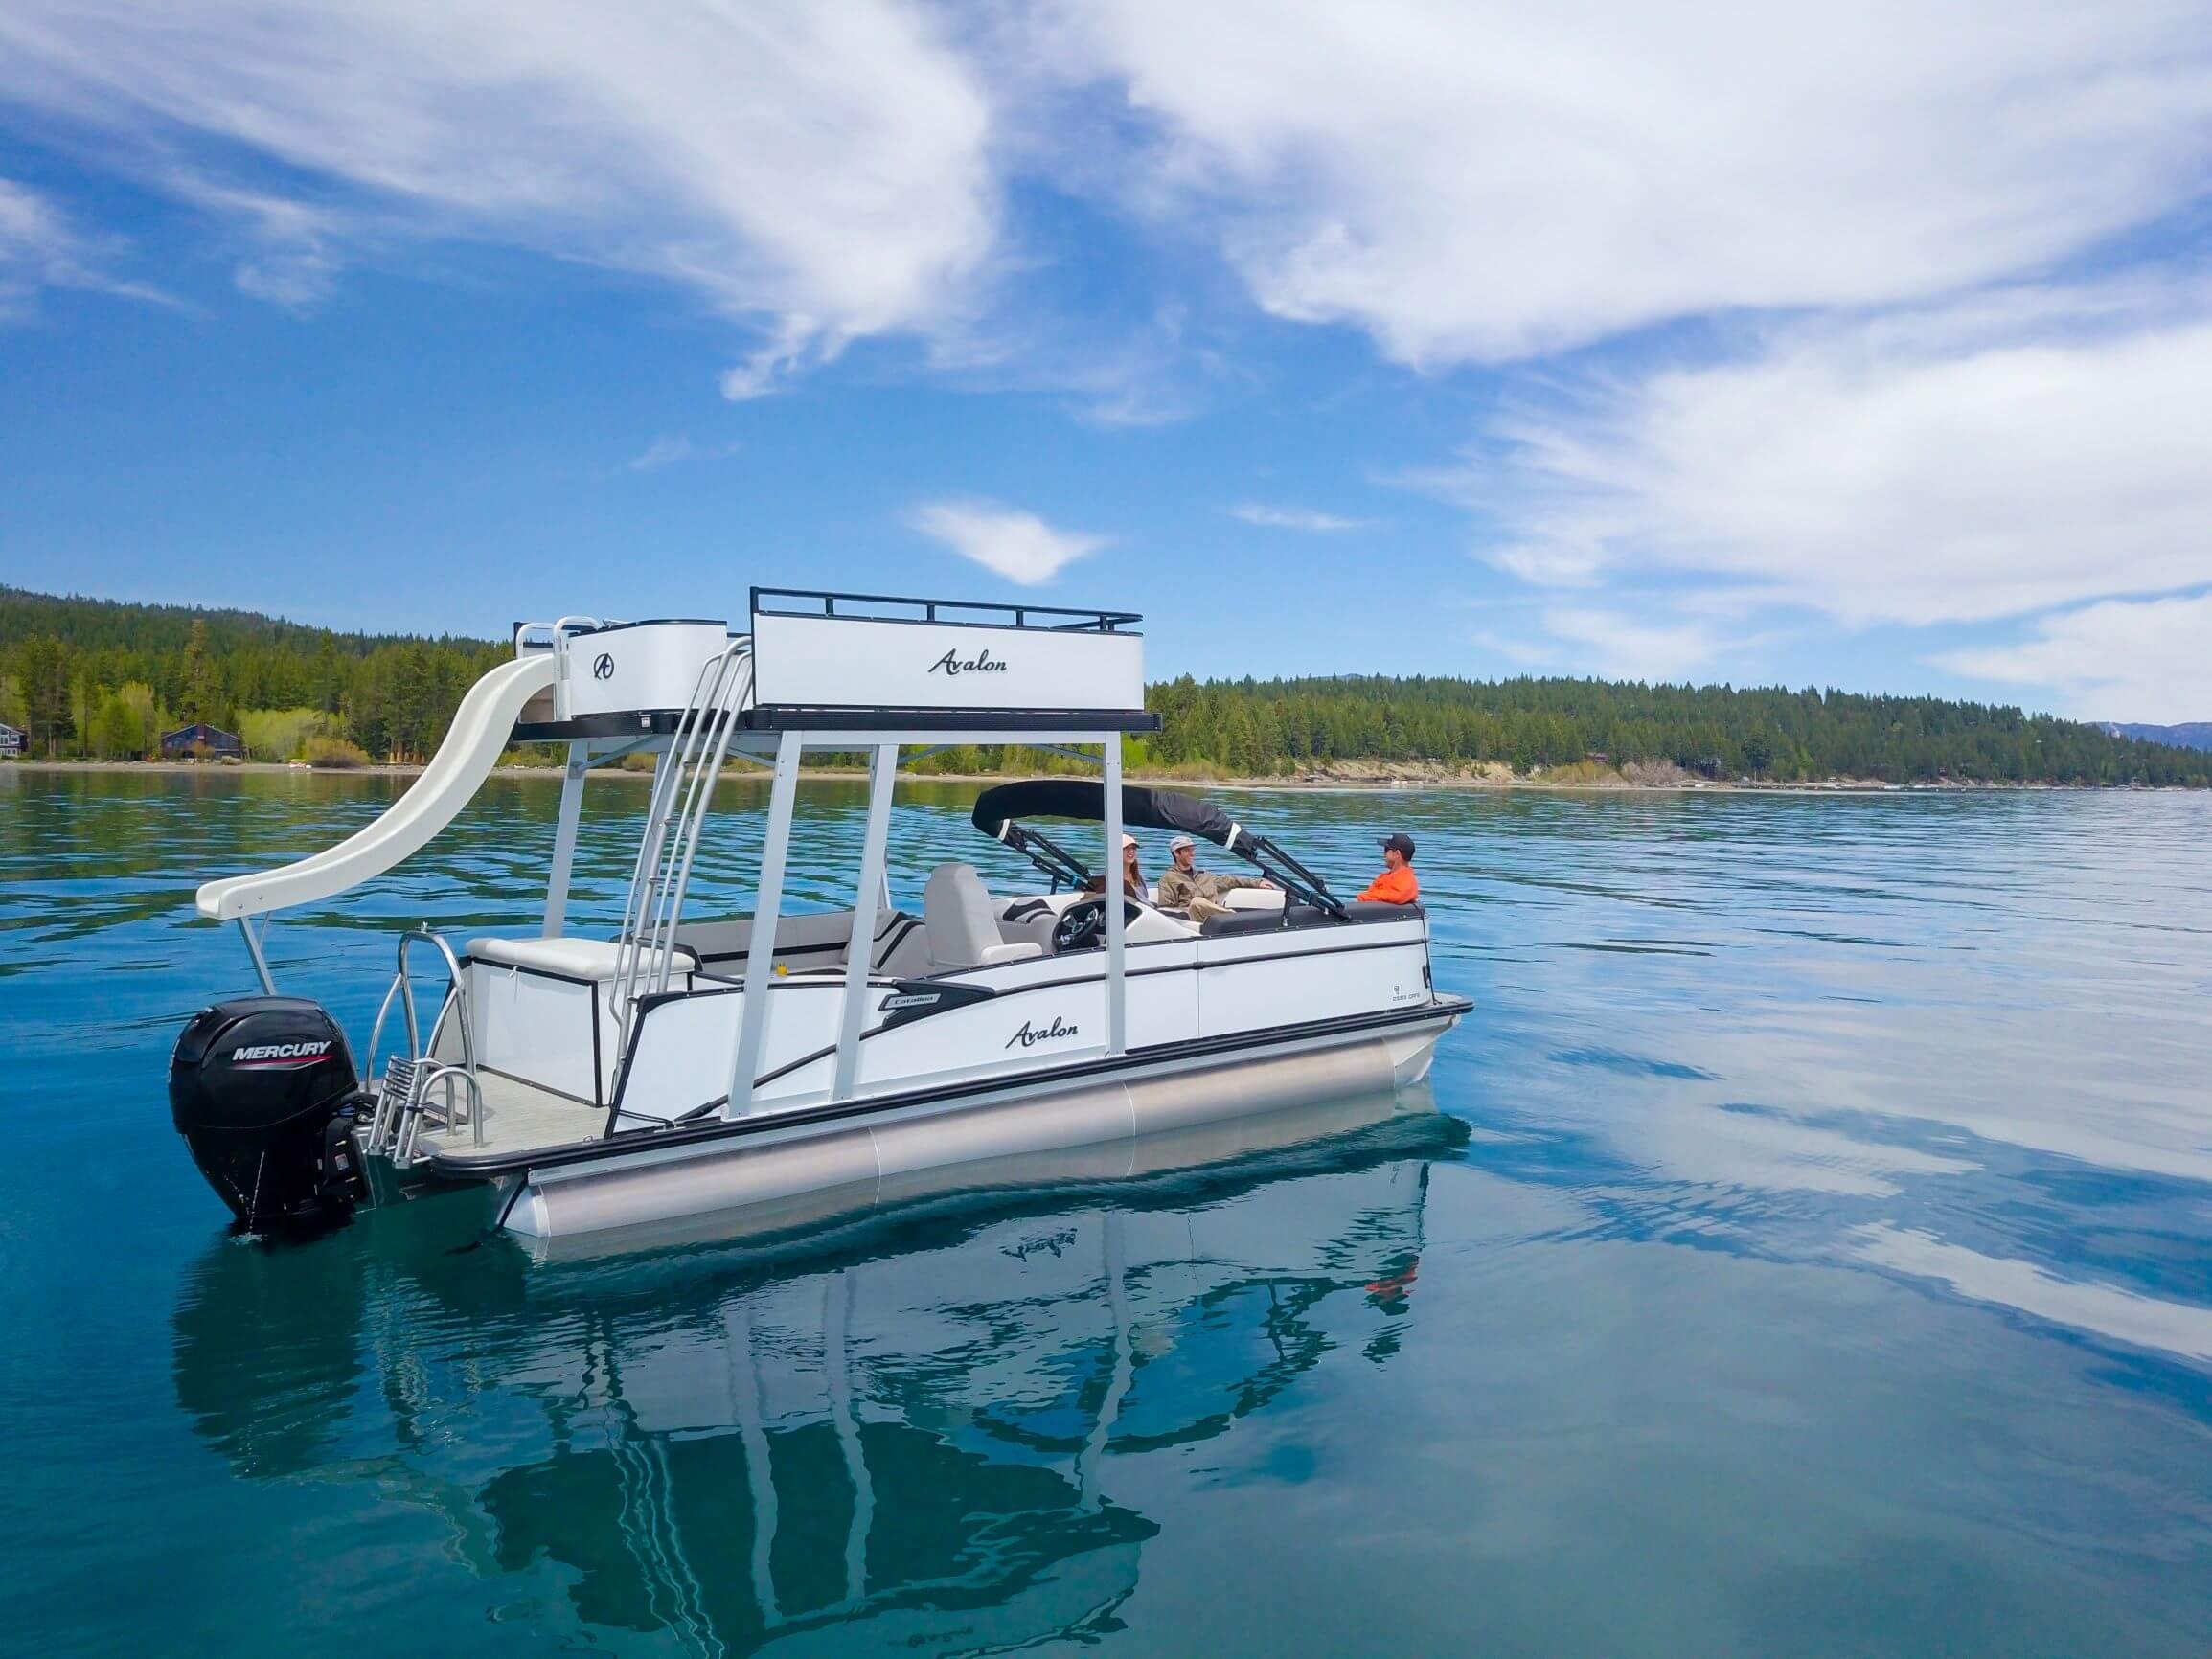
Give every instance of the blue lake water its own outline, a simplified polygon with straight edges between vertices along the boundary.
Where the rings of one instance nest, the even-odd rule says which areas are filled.
[[[451,1200],[402,1206],[296,1250],[237,1242],[168,1125],[164,1072],[174,1031],[198,1004],[251,981],[237,936],[192,919],[193,884],[322,847],[375,813],[397,786],[379,779],[0,774],[0,1651],[285,1656],[332,1646],[401,1653],[978,1653],[1095,1646],[1163,1654],[2204,1654],[2212,1637],[2212,798],[2159,794],[1674,795],[1275,794],[1237,806],[1338,876],[1367,875],[1373,832],[1416,835],[1441,987],[1477,999],[1420,1092],[1312,1115],[1297,1140],[1129,1184],[980,1195],[863,1220],[776,1250],[724,1243],[534,1266]],[[445,839],[372,890],[276,925],[279,983],[327,1001],[361,1040],[390,970],[392,924],[423,919],[454,934],[527,922],[551,839],[553,788],[500,781]],[[1017,869],[966,827],[967,789],[916,787],[899,808],[897,895],[911,905],[929,863],[964,855],[1007,886]],[[578,898],[602,924],[617,916],[642,787],[596,784]],[[855,856],[859,790],[824,784],[803,791],[800,885],[830,903]],[[699,890],[702,906],[741,904],[758,815],[734,818]]]

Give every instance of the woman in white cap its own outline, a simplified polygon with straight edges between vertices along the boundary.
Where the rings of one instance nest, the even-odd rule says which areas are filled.
[[[1149,902],[1151,898],[1150,889],[1139,872],[1137,857],[1138,844],[1133,834],[1125,833],[1122,838],[1123,886],[1125,896]],[[1102,894],[1105,890],[1104,875],[1093,875],[1086,884],[1085,892]]]

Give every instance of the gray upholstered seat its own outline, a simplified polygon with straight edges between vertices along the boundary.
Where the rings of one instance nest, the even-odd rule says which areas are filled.
[[[926,944],[933,971],[946,971],[1024,959],[1044,954],[1037,943],[1003,943],[991,898],[972,865],[949,862],[935,869],[924,889],[924,905]]]

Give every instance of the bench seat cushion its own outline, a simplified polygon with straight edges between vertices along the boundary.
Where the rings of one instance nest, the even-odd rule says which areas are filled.
[[[514,939],[489,936],[469,941],[466,950],[472,959],[491,965],[517,967],[586,983],[611,982],[618,974],[624,947],[616,941],[580,938],[536,938]],[[698,958],[689,946],[674,946],[675,960],[689,972],[697,972]]]

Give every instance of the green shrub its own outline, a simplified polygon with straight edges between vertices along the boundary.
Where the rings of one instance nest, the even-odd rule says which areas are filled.
[[[242,711],[239,717],[239,731],[249,758],[268,761],[285,761],[302,756],[313,739],[336,736],[336,717],[312,706]]]
[[[303,756],[311,766],[320,769],[351,769],[365,766],[371,762],[371,757],[358,745],[347,739],[330,736],[319,736],[308,739]]]

